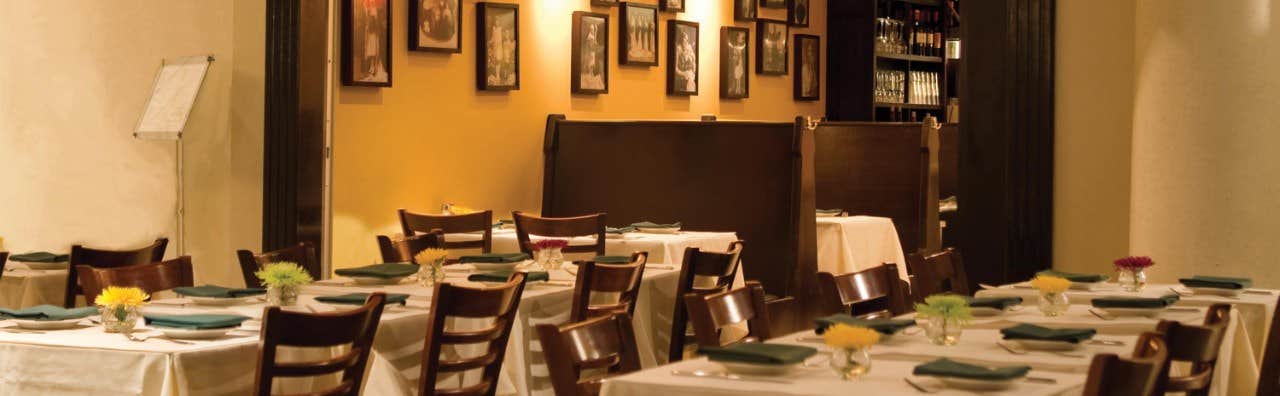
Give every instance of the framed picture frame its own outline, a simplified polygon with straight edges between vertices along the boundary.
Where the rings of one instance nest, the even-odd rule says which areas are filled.
[[[804,101],[815,101],[820,99],[821,83],[821,57],[820,36],[805,34],[796,34],[793,39],[796,70],[793,76],[793,95],[795,100]]]
[[[341,41],[341,76],[343,85],[351,86],[389,87],[392,85],[391,38],[391,9],[389,0],[342,0]]]
[[[482,2],[476,3],[477,27],[476,41],[477,51],[477,89],[485,91],[503,91],[518,90],[520,85],[519,46],[519,13],[518,4]]]
[[[734,21],[754,21],[758,19],[759,0],[734,0]]]
[[[788,48],[789,28],[787,22],[776,20],[761,19],[757,21],[756,60],[756,74],[769,75],[786,75],[788,71]]]
[[[749,59],[750,47],[750,28],[723,26],[720,31],[720,56],[719,71],[720,99],[743,99],[749,97],[750,67]]]
[[[788,14],[788,22],[791,26],[802,27],[809,27],[810,1],[812,0],[788,0],[787,8]]]
[[[692,0],[658,0],[659,8],[661,11],[668,12],[685,12],[686,9],[685,4],[688,1],[694,1]]]
[[[608,92],[609,63],[608,59],[609,47],[608,14],[574,11],[572,18],[571,63],[571,92],[575,94],[596,94]]]
[[[618,56],[620,65],[656,66],[658,62],[658,38],[659,20],[657,6],[627,1],[620,4],[619,12],[620,28],[618,36],[619,48]]]
[[[619,4],[618,0],[591,0],[590,4],[593,6],[605,6],[610,7],[615,6]]]
[[[760,0],[760,7],[765,8],[779,9],[783,9],[787,8],[788,0]]]
[[[462,46],[462,0],[409,0],[408,21],[409,30],[407,40],[410,51],[440,52],[447,53],[460,53]]]
[[[668,47],[667,90],[668,95],[690,96],[698,94],[699,70],[699,50],[698,45],[699,23],[690,21],[668,20]]]

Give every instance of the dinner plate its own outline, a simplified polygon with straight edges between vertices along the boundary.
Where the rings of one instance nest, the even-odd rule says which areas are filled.
[[[38,320],[16,319],[12,319],[16,326],[23,329],[38,330],[58,330],[76,327],[84,318],[74,318],[76,319],[54,320]]]
[[[371,277],[349,276],[357,285],[392,285],[399,284],[404,279],[408,277],[407,275],[405,276],[393,277],[389,278]]]
[[[170,338],[177,339],[214,339],[224,336],[230,331],[240,328],[238,326],[210,329],[190,329],[182,328],[152,327]]]
[[[61,270],[69,268],[69,262],[56,262],[52,263],[38,262],[22,262],[26,267],[33,270]]]
[[[206,297],[184,296],[195,304],[209,306],[229,306],[253,303],[258,297],[256,296],[232,297]]]
[[[1168,307],[1154,308],[1099,308],[1097,309],[1113,316],[1120,317],[1130,316],[1149,317],[1154,317],[1165,311]]]
[[[469,263],[478,271],[482,271],[486,272],[493,271],[499,271],[512,270],[519,265],[529,262],[529,260],[524,260],[526,261],[511,263]]]
[[[681,227],[673,227],[651,228],[639,228],[638,226],[637,231],[642,233],[659,234],[677,234],[681,229]]]
[[[1244,289],[1229,289],[1205,287],[1186,287],[1196,295],[1206,295],[1219,296],[1236,297],[1242,293]]]
[[[947,385],[948,387],[965,390],[980,391],[985,391],[1002,390],[1007,389],[1013,385],[1018,378],[1013,379],[993,380],[987,380],[939,376],[935,378]]]
[[[1068,351],[1078,349],[1081,344],[1062,341],[1046,340],[1015,339],[1017,340],[1007,340],[1010,342],[1016,343],[1024,349],[1030,350],[1051,351]]]
[[[753,376],[780,376],[789,374],[802,363],[786,364],[762,364],[738,362],[722,362],[715,362],[724,366],[726,370],[733,374]]]

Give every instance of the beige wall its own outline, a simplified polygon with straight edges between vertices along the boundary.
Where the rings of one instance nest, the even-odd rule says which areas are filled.
[[[751,76],[749,100],[719,100],[717,79],[719,27],[723,25],[750,26],[746,23],[733,23],[731,1],[689,1],[686,14],[660,14],[663,21],[673,17],[700,22],[700,95],[692,97],[665,96],[665,49],[656,68],[617,66],[617,8],[593,8],[610,13],[610,93],[597,96],[569,95],[570,25],[572,11],[589,9],[588,0],[520,1],[520,46],[521,89],[507,94],[475,91],[475,0],[464,0],[463,53],[457,54],[410,53],[406,49],[406,0],[393,1],[393,88],[339,87],[334,112],[333,209],[333,264],[338,268],[369,263],[378,259],[374,234],[396,232],[395,209],[402,207],[422,211],[437,211],[444,201],[495,210],[500,218],[509,217],[510,210],[538,210],[541,201],[542,145],[546,115],[561,112],[571,118],[652,119],[695,119],[704,114],[715,114],[724,119],[791,120],[797,115],[825,114],[823,102],[793,102],[791,76]],[[810,29],[792,29],[792,33],[825,33],[826,0],[813,0]],[[765,9],[762,16],[783,19],[786,13]],[[667,45],[665,30],[660,33],[660,45]]]
[[[79,0],[54,2],[0,1],[0,117],[0,232],[10,250],[66,251],[72,242],[113,248],[138,245],[158,236],[175,237],[176,186],[174,142],[134,140],[131,135],[161,58],[201,54],[217,56],[186,128],[185,156],[187,253],[195,257],[197,282],[240,283],[231,248],[241,246],[256,249],[260,240],[262,84],[264,6],[257,0],[182,1],[160,0],[101,1]],[[171,243],[170,256],[177,252]]]

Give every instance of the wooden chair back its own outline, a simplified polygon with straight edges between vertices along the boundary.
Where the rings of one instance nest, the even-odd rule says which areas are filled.
[[[1215,304],[1209,308],[1204,325],[1187,325],[1179,322],[1162,320],[1157,327],[1157,331],[1164,335],[1164,340],[1169,347],[1169,361],[1164,365],[1160,387],[1156,390],[1162,394],[1166,392],[1184,392],[1188,395],[1208,395],[1219,352],[1229,320],[1230,304]],[[1175,362],[1190,362],[1190,373],[1183,376],[1171,376],[1169,365]]]
[[[516,210],[513,214],[519,246],[523,253],[532,254],[530,243],[530,235],[559,238],[569,238],[583,236],[596,236],[596,243],[587,245],[569,245],[561,250],[565,253],[593,253],[604,256],[606,244],[606,213],[601,213],[576,217],[554,218],[542,217],[525,214]]]
[[[620,313],[633,314],[639,292],[642,277],[648,257],[648,252],[634,252],[630,264],[606,264],[589,261],[582,262],[578,268],[572,302],[570,322],[580,322],[592,317],[608,316]],[[592,303],[593,293],[617,293],[617,301]]]
[[[419,252],[431,248],[445,248],[444,233],[438,229],[430,233],[408,236],[397,240],[393,240],[387,236],[381,235],[376,236],[382,262],[387,263],[399,263],[403,262],[416,263],[415,257]]]
[[[771,325],[769,311],[766,305],[763,287],[757,281],[748,281],[745,287],[707,295],[695,293],[690,293],[683,296],[689,311],[689,319],[693,326],[696,340],[699,346],[723,346],[743,342],[756,342],[771,339]],[[723,341],[721,335],[723,328],[746,322],[749,331],[741,337]]]
[[[1266,339],[1262,359],[1257,395],[1262,396],[1280,396],[1280,302],[1278,302],[1270,325],[1270,332]]]
[[[906,256],[908,273],[913,277],[911,281],[911,289],[912,299],[917,302],[922,302],[927,296],[943,293],[951,293],[961,295],[971,295],[965,268],[959,251],[953,248],[948,248],[940,252],[926,255],[917,252]]]
[[[432,300],[430,317],[425,340],[419,395],[428,396],[437,395],[466,396],[495,395],[509,337],[525,284],[526,274],[517,272],[510,277],[507,283],[495,287],[471,288],[442,283],[436,286]],[[437,383],[442,373],[458,373],[481,368],[482,374],[477,383],[449,389],[436,389]],[[441,350],[447,345],[488,343],[487,351],[480,356],[451,359],[446,359]],[[486,329],[462,331],[445,329],[446,320],[450,317],[473,318],[494,318],[493,324]]]
[[[855,316],[880,317],[891,317],[906,312],[897,265],[892,263],[886,263],[880,266],[857,272],[837,275],[827,272],[818,272],[819,282],[827,313],[848,313]]]
[[[0,278],[2,278],[9,253],[9,252],[4,251],[0,251]]]
[[[306,394],[320,396],[359,396],[367,362],[387,296],[379,291],[370,295],[364,304],[355,310],[323,313],[310,313],[285,311],[278,307],[265,307],[258,348],[259,352],[255,384],[255,396],[270,396],[274,378],[318,376],[342,372],[341,382],[333,388]],[[328,347],[349,344],[350,348],[342,355],[320,361],[277,363],[277,351],[280,346],[295,347]]]
[[[541,324],[536,327],[556,395],[561,396],[594,396],[599,394],[603,381],[607,378],[636,371],[641,368],[630,314],[621,314],[597,317],[581,322],[570,323],[560,326]],[[585,371],[599,374],[583,379],[581,374]]]
[[[1114,354],[1099,354],[1094,356],[1089,369],[1083,395],[1088,396],[1150,396],[1157,395],[1157,388],[1162,369],[1168,363],[1168,348],[1162,336],[1155,333],[1148,332],[1141,335],[1131,359],[1121,358]]]
[[[398,212],[404,236],[408,237],[421,233],[431,233],[438,229],[445,234],[456,234],[478,232],[483,232],[481,240],[444,242],[444,249],[480,249],[482,253],[490,253],[492,246],[492,230],[494,222],[491,210],[461,215],[435,215],[410,212],[400,208]]]
[[[69,257],[69,269],[64,298],[64,307],[69,308],[74,307],[77,295],[83,294],[76,267],[82,265],[98,268],[113,268],[154,263],[162,261],[168,241],[167,238],[158,238],[150,245],[130,250],[111,250],[88,248],[81,245],[73,245]]]
[[[670,363],[682,360],[688,333],[688,313],[683,296],[690,294],[708,294],[726,291],[730,289],[739,269],[740,256],[744,247],[744,241],[733,241],[726,252],[708,252],[695,248],[686,248],[680,273],[677,280],[677,287],[672,320],[668,358]],[[711,280],[703,287],[696,287],[695,283],[699,277]]]
[[[137,287],[150,294],[179,287],[186,287],[193,286],[193,270],[190,256],[182,256],[171,260],[148,264],[114,268],[97,268],[86,265],[77,265],[74,269],[79,275],[87,303],[92,304],[93,299],[109,286],[126,287]]]
[[[237,256],[246,287],[260,287],[264,286],[255,274],[263,265],[280,262],[293,262],[305,269],[314,279],[322,279],[322,270],[313,244],[304,241],[290,247],[278,250],[256,254],[248,250],[237,250]]]

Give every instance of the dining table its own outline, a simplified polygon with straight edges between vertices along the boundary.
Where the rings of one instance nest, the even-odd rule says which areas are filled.
[[[54,267],[60,264],[62,268],[50,269],[34,269],[22,262],[10,261],[4,265],[4,271],[0,276],[0,307],[23,308],[44,304],[59,305],[63,304],[65,288],[68,274],[67,263],[54,263]]]
[[[903,249],[895,226],[891,218],[874,216],[857,215],[855,216],[821,216],[816,219],[817,262],[819,271],[841,274],[865,270],[887,263],[893,263],[898,265],[899,278],[909,280]]]

